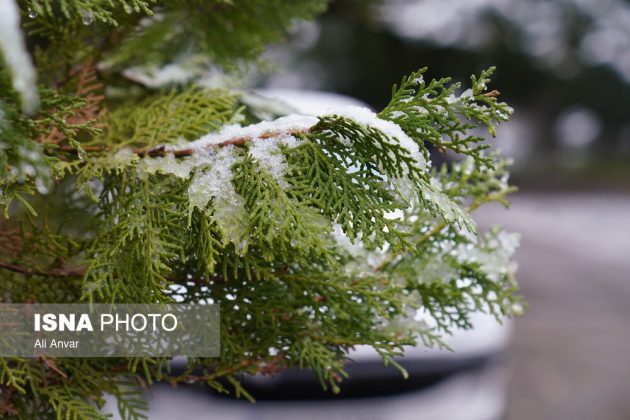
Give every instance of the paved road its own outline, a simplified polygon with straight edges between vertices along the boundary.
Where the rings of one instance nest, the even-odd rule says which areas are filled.
[[[507,420],[555,419],[588,420],[630,420],[630,197],[597,194],[557,195],[519,194],[513,201],[513,208],[508,213],[497,206],[480,210],[479,218],[481,225],[499,224],[523,234],[522,245],[517,255],[522,291],[530,305],[526,315],[517,321],[511,362],[512,376]]]

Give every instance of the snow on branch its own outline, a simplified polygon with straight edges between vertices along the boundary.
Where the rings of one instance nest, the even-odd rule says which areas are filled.
[[[0,50],[6,64],[11,70],[13,81],[13,87],[21,95],[23,111],[28,114],[32,114],[37,110],[39,103],[39,97],[36,86],[36,72],[26,46],[20,26],[20,21],[19,10],[14,0],[2,0],[0,3]]]

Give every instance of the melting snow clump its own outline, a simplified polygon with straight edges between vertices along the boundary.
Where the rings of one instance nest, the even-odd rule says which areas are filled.
[[[25,113],[32,114],[37,108],[39,104],[39,98],[36,86],[36,73],[31,58],[28,54],[22,33],[20,29],[20,21],[19,10],[14,0],[2,0],[0,3],[0,52],[3,56],[5,62],[11,71],[13,80],[13,86],[16,91],[20,93],[23,101],[23,109]]]
[[[202,150],[231,140],[240,139],[248,140],[255,139],[262,137],[275,137],[271,134],[278,133],[283,133],[301,131],[307,131],[320,120],[316,117],[295,114],[279,118],[273,121],[265,121],[247,126],[243,127],[238,125],[228,125],[218,132],[208,134],[195,141],[184,143],[183,146],[196,150]],[[166,149],[171,150],[181,147],[181,144],[175,147],[171,146]]]
[[[471,244],[460,244],[452,251],[460,263],[476,263],[480,264],[482,270],[487,273],[489,278],[494,281],[498,281],[502,275],[515,270],[512,266],[511,258],[518,247],[520,242],[520,235],[515,233],[510,233],[503,231],[492,231],[484,236],[482,242],[478,247]]]
[[[281,144],[287,148],[297,147],[301,142],[301,140],[291,135],[283,135],[273,139],[255,139],[250,143],[249,152],[262,168],[268,171],[277,183],[283,188],[289,188],[289,184],[284,178],[284,174],[288,168],[284,155],[280,147]]]
[[[248,215],[245,209],[245,201],[235,190],[232,184],[232,166],[238,161],[234,151],[234,146],[226,146],[209,156],[206,168],[196,172],[192,179],[188,190],[190,211],[196,207],[204,210],[209,202],[213,199],[212,206],[213,210],[212,217],[223,234],[225,242],[234,242],[240,248],[244,247],[247,233]]]

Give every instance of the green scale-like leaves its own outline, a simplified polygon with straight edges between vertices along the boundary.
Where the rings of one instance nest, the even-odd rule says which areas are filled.
[[[486,202],[508,203],[507,161],[487,151],[487,141],[470,131],[483,126],[494,136],[496,124],[506,120],[512,110],[486,88],[491,71],[482,72],[465,91],[447,79],[424,82],[421,70],[406,78],[393,90],[391,102],[378,115],[364,109],[344,109],[317,117],[299,117],[295,127],[282,120],[261,123],[254,116],[262,114],[235,93],[192,86],[153,91],[123,72],[131,65],[171,63],[186,40],[192,59],[198,54],[228,68],[254,57],[264,43],[278,38],[294,18],[307,17],[322,8],[322,1],[287,2],[105,1],[100,2],[29,0],[22,3],[39,14],[29,25],[30,42],[49,38],[51,47],[71,45],[66,51],[39,49],[35,56],[46,87],[40,87],[41,110],[31,118],[23,115],[6,73],[0,81],[7,89],[1,95],[0,200],[11,219],[0,230],[0,301],[74,302],[79,301],[221,303],[221,358],[190,358],[184,373],[173,375],[166,359],[0,359],[0,416],[76,418],[99,418],[104,392],[115,396],[123,418],[141,418],[146,414],[141,385],[157,380],[202,381],[219,391],[249,396],[237,379],[239,374],[273,373],[285,367],[311,368],[324,386],[339,391],[348,353],[357,345],[369,345],[389,364],[409,344],[443,345],[439,337],[458,328],[471,328],[471,314],[482,310],[499,318],[521,311],[510,258],[518,239],[498,229],[478,235],[471,213]],[[79,45],[88,35],[99,44],[100,76],[110,86],[103,107],[88,118],[71,120],[85,110],[89,97],[76,92],[74,79],[66,80],[69,65],[82,67],[94,49]],[[434,152],[451,151],[455,161],[437,167],[429,161]],[[59,141],[38,144],[52,131],[64,134]],[[95,21],[86,27],[82,22],[88,12]],[[414,321],[419,312],[431,322]]]
[[[317,337],[348,349],[354,341],[336,328],[342,318],[359,321],[346,297],[372,314],[363,326],[345,326],[358,344],[378,344],[369,337],[384,320],[405,317],[408,310],[425,308],[436,321],[439,329],[449,331],[454,326],[469,327],[469,312],[489,309],[498,316],[510,312],[514,286],[508,271],[502,279],[490,279],[481,267],[444,254],[444,250],[467,245],[476,247],[475,231],[465,206],[473,209],[487,201],[502,201],[508,191],[504,166],[494,155],[473,155],[466,162],[434,171],[381,129],[346,117],[332,115],[323,117],[305,132],[297,135],[297,145],[277,149],[285,162],[284,185],[250,151],[254,142],[273,142],[275,137],[250,139],[224,152],[230,160],[213,160],[214,151],[223,147],[219,144],[198,155],[180,157],[179,165],[191,164],[188,177],[173,169],[167,150],[150,174],[143,173],[141,159],[131,159],[120,168],[122,175],[110,176],[100,203],[107,218],[92,255],[98,255],[89,268],[85,292],[90,296],[97,290],[99,299],[135,301],[142,298],[152,302],[170,296],[189,301],[208,298],[222,303],[230,295],[240,310],[223,314],[224,326],[243,324],[245,315],[266,333],[256,334],[262,342],[268,342],[269,328],[285,331],[270,333],[301,353],[299,365],[311,360],[307,353],[319,354]],[[191,209],[187,202],[186,187],[196,173],[229,162],[230,186],[238,198],[234,212],[247,217],[238,234],[222,229],[225,199],[209,195],[205,206]],[[410,124],[427,124],[420,119],[432,116],[419,110],[404,127],[421,151],[420,156],[428,156],[421,131],[409,130]],[[287,333],[293,328],[304,329],[305,321],[297,313],[321,318],[306,338]],[[391,333],[409,339],[403,330],[378,327],[381,340],[392,341]],[[271,314],[284,305],[283,316],[269,324],[257,314]],[[426,341],[436,341],[431,329],[411,329]],[[386,359],[395,354],[397,346],[378,348]],[[230,348],[239,338],[229,334],[224,342]],[[186,286],[174,292],[164,293],[169,284]],[[465,107],[461,114],[451,114],[459,120],[467,116]],[[467,278],[471,292],[459,286]],[[242,350],[255,344],[238,344]],[[321,373],[329,379],[333,370]],[[328,314],[336,314],[332,325]],[[347,236],[340,243],[338,234]],[[483,123],[486,113],[477,119]],[[484,163],[493,160],[492,168]]]

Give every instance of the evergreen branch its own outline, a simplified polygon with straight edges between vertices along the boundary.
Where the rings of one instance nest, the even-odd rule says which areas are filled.
[[[118,0],[117,5],[113,1],[105,0],[60,0],[56,2],[52,0],[27,0],[29,10],[32,10],[31,14],[36,14],[50,17],[54,17],[56,13],[60,11],[65,18],[81,22],[86,25],[90,25],[95,20],[114,26],[118,26],[118,7],[127,14],[136,13],[142,13],[148,15],[154,15],[151,6],[156,3],[156,0]]]
[[[182,48],[226,68],[254,58],[266,41],[278,38],[295,18],[306,17],[323,7],[320,0],[293,2],[253,0],[246,3],[186,0],[69,1],[22,0],[37,13],[29,35],[42,77],[40,113],[32,118],[21,114],[19,99],[4,68],[0,69],[0,130],[5,141],[0,149],[0,202],[20,201],[26,210],[9,213],[13,220],[48,205],[59,210],[71,226],[51,232],[44,217],[28,230],[8,226],[0,238],[0,290],[9,301],[64,302],[81,301],[222,303],[220,358],[189,358],[185,373],[174,375],[168,368],[168,358],[74,359],[0,359],[0,413],[26,417],[99,418],[105,392],[117,397],[122,418],[144,418],[147,410],[141,394],[153,381],[204,382],[217,390],[251,398],[237,378],[241,373],[272,374],[292,366],[312,369],[324,387],[339,391],[348,354],[355,345],[370,345],[387,364],[418,342],[443,347],[439,337],[456,327],[471,328],[471,313],[484,310],[499,318],[520,312],[511,258],[518,238],[499,230],[477,235],[470,213],[489,201],[508,203],[507,163],[497,155],[485,153],[486,141],[471,131],[482,125],[494,136],[495,125],[507,119],[512,109],[497,101],[498,91],[485,91],[491,70],[471,79],[471,88],[462,92],[446,78],[425,83],[421,71],[403,79],[386,108],[377,114],[361,108],[344,108],[320,117],[288,116],[261,123],[254,105],[240,106],[235,93],[182,86],[167,91],[134,85],[122,73],[130,64],[160,65],[190,58],[181,56]],[[429,159],[429,146],[467,156],[463,162],[433,168]],[[432,328],[411,319],[422,312],[438,327]],[[113,94],[103,100],[100,82]],[[80,22],[87,17],[98,20],[87,27]],[[78,210],[81,217],[69,216],[68,209]],[[140,19],[157,11],[160,17]]]
[[[69,388],[61,386],[50,386],[44,388],[40,391],[48,398],[48,402],[56,413],[57,419],[78,420],[107,420],[109,416],[102,414],[99,409],[72,392]]]
[[[101,138],[94,139],[92,143],[99,143],[108,146],[150,148],[159,144],[169,143],[185,139],[192,139],[215,130],[234,119],[238,113],[236,106],[237,96],[226,91],[202,89],[193,87],[180,92],[173,90],[169,92],[160,93],[119,108],[111,112],[107,120],[107,130]]]
[[[483,125],[494,138],[496,134],[495,125],[508,120],[513,110],[506,104],[497,101],[498,91],[485,92],[494,68],[485,69],[479,77],[472,75],[471,80],[471,87],[458,95],[457,91],[461,87],[461,83],[451,83],[450,77],[426,83],[423,77],[426,67],[403,78],[399,86],[393,86],[391,101],[379,115],[400,125],[408,134],[419,142],[431,142],[439,151],[444,152],[449,149],[456,153],[471,156],[480,164],[491,165],[492,161],[482,154],[489,146],[484,143],[484,138],[470,133],[478,124]]]
[[[132,420],[147,419],[148,403],[143,397],[143,389],[131,378],[124,376],[119,378],[114,389],[114,394],[117,399],[118,410],[122,419],[125,420]]]
[[[79,267],[65,268],[62,263],[75,254],[80,248],[79,242],[67,238],[53,231],[48,224],[48,215],[44,214],[44,226],[38,226],[33,218],[29,218],[27,223],[21,223],[18,227],[0,226],[0,251],[4,257],[11,260],[7,261],[0,260],[0,269],[22,274],[27,277],[38,276],[49,278],[66,278],[71,277],[78,278],[82,276],[84,269]],[[41,267],[42,263],[49,265],[45,268]]]
[[[96,71],[96,63],[91,59],[89,59],[70,72],[69,76],[77,79],[75,94],[78,97],[83,99],[83,104],[78,108],[74,109],[72,113],[59,119],[63,121],[63,125],[53,126],[45,133],[40,136],[37,141],[44,144],[58,144],[65,140],[70,142],[69,147],[80,150],[80,146],[75,136],[63,127],[71,127],[76,128],[89,126],[92,133],[97,133],[106,126],[102,122],[107,110],[102,107],[102,103],[106,97],[95,93],[103,88],[102,83],[98,82]]]
[[[26,392],[25,387],[27,383],[26,372],[19,364],[10,364],[11,359],[4,358],[0,358],[0,386],[9,386],[9,389],[15,390],[23,394]]]

